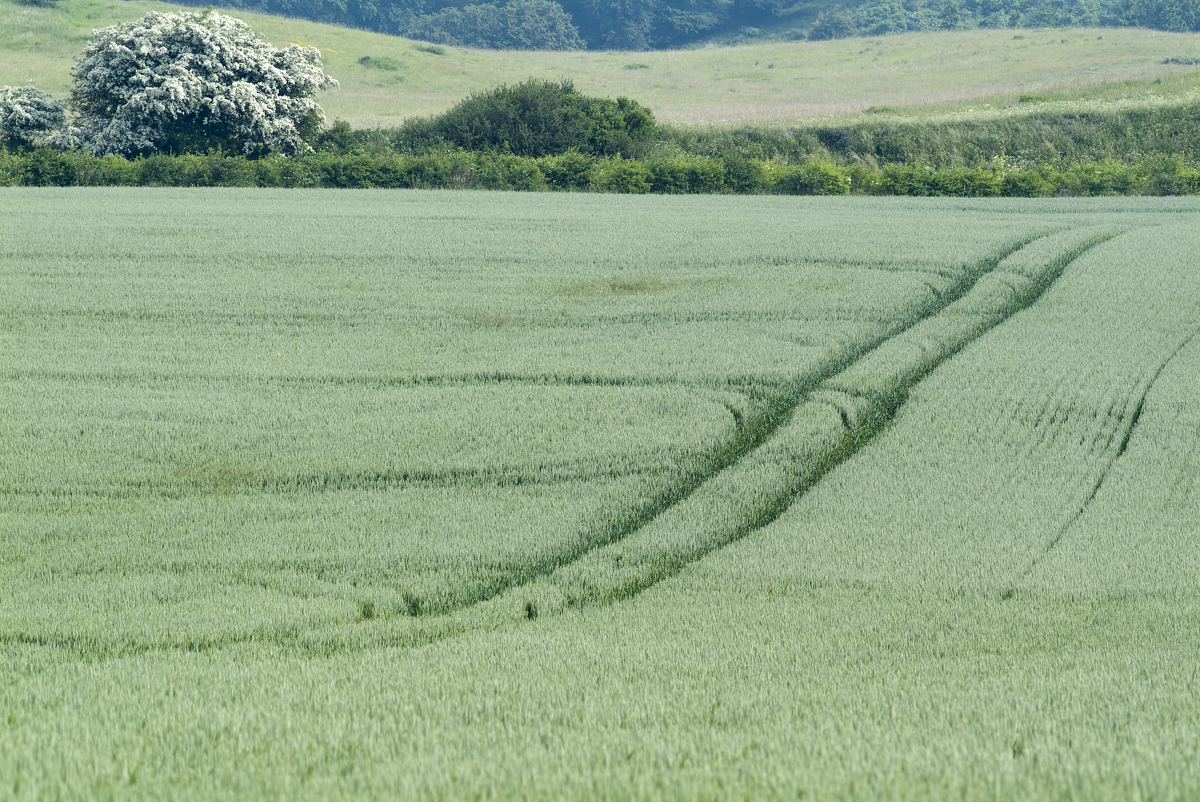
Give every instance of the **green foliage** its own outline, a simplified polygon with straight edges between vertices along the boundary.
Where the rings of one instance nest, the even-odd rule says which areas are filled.
[[[1040,96],[1028,111],[1022,105],[990,120],[898,121],[883,117],[847,126],[776,129],[681,129],[656,125],[652,113],[634,101],[597,99],[578,94],[570,82],[529,81],[473,95],[439,118],[415,118],[399,129],[355,130],[343,120],[325,129],[312,114],[298,128],[320,156],[285,168],[276,161],[251,170],[219,166],[220,152],[211,149],[177,169],[146,174],[146,182],[187,186],[257,183],[266,186],[499,188],[675,193],[887,194],[968,197],[1195,193],[1200,139],[1196,104],[1130,105],[1065,112],[1047,110]],[[78,157],[56,157],[48,151],[11,161],[6,182],[42,185],[109,182]],[[618,165],[610,159],[636,157],[638,164]]]
[[[879,190],[881,194],[925,196],[987,197],[1000,195],[1004,185],[1004,177],[998,172],[984,169],[952,168],[933,170],[918,164],[888,164],[883,167]]]
[[[535,191],[546,188],[547,182],[536,161],[508,154],[494,154],[484,153],[476,160],[472,173],[473,184],[484,189]]]
[[[594,155],[630,154],[654,133],[655,121],[649,110],[626,98],[614,100],[586,96],[577,92],[569,78],[559,82],[531,79],[522,83],[473,94],[442,115],[429,119],[418,119],[405,124],[395,135],[397,150],[417,152],[446,144],[467,149],[486,150],[533,157],[563,154],[572,148]]]
[[[839,4],[798,4],[784,0],[566,0],[513,0],[476,4],[461,0],[382,0],[378,2],[343,2],[339,0],[307,0],[302,5],[288,0],[234,0],[233,7],[268,13],[298,15],[310,19],[463,46],[532,49],[575,49],[587,43],[594,49],[643,50],[680,47],[710,39],[715,35],[736,35],[744,39],[779,35],[778,30],[815,40],[909,32],[979,28],[1135,26],[1171,31],[1197,31],[1200,24],[1199,0],[869,0]]]
[[[1123,194],[1129,191],[1136,181],[1135,173],[1127,165],[1106,161],[1080,166],[1082,167],[1064,176],[1066,194],[1089,195],[1108,195]]]
[[[558,156],[544,157],[538,160],[538,166],[551,187],[564,190],[586,190],[591,186],[592,172],[597,158],[580,152],[574,148]]]
[[[725,167],[721,160],[685,154],[679,154],[672,156],[657,156],[646,159],[643,163],[650,172],[650,192],[669,194],[710,193],[721,192],[725,187]]]
[[[1021,0],[949,0],[939,3],[922,0],[868,0],[859,4],[849,4],[823,12],[809,31],[809,39],[824,39],[858,35],[871,36],[922,30],[950,30],[968,28],[1048,28],[1118,26],[1135,26],[1171,31],[1196,31],[1200,25],[1200,3],[1195,0]]]
[[[407,36],[432,42],[463,47],[527,50],[580,50],[586,47],[570,17],[559,4],[550,0],[510,0],[503,5],[489,4],[467,5],[462,8],[448,7],[434,14],[419,16],[407,31]]]
[[[725,173],[724,180],[725,185],[731,192],[739,194],[758,194],[768,187],[768,173],[764,162],[735,155],[730,155],[722,158]]]
[[[74,176],[69,164],[66,160],[60,158],[53,150],[46,148],[40,148],[30,153],[24,165],[22,183],[28,186],[69,186],[74,184]]]
[[[717,128],[682,130],[663,125],[658,133],[683,151],[723,158],[742,157],[795,163],[824,158],[843,166],[858,164],[876,167],[892,164],[921,164],[940,169],[959,167],[992,169],[997,160],[1022,169],[1062,168],[1077,164],[1110,161],[1128,162],[1149,156],[1179,158],[1193,164],[1200,162],[1200,104],[1189,101],[1155,106],[1126,105],[1113,108],[1015,108],[986,119],[895,120],[871,118],[844,126],[797,126],[788,130]]]
[[[1049,169],[1042,170],[1016,171],[1004,174],[1001,194],[1007,197],[1047,197],[1055,195],[1062,184],[1062,175],[1056,171]]]
[[[776,190],[784,194],[803,195],[849,195],[852,189],[850,176],[836,165],[825,161],[813,161],[785,171],[776,181]]]
[[[824,40],[850,37],[856,33],[855,25],[847,13],[839,9],[821,11],[809,33],[809,38],[813,40]]]
[[[654,175],[646,165],[636,161],[609,158],[598,160],[591,171],[591,187],[594,191],[633,194],[643,194],[651,191],[653,185]]]
[[[363,148],[359,137],[347,121],[338,120],[328,128],[321,130],[314,136],[309,137],[314,148],[322,152],[327,152],[341,155],[354,154],[361,152]]]
[[[860,165],[840,166],[819,160],[792,166],[739,158],[719,159],[682,154],[651,157],[643,161],[593,156],[575,151],[537,159],[492,152],[434,152],[411,156],[366,153],[357,136],[341,138],[335,134],[315,142],[319,152],[306,157],[250,159],[215,152],[177,156],[160,154],[128,160],[120,156],[95,157],[81,151],[62,152],[44,148],[22,153],[0,153],[0,185],[53,186],[235,186],[355,188],[420,188],[538,190],[679,194],[705,193],[831,195],[845,194],[974,197],[1047,197],[1057,195],[1186,195],[1200,193],[1200,170],[1170,157],[1151,157],[1131,165],[1112,162],[1085,163],[1068,168],[1006,169],[933,168],[921,165],[889,164],[881,170]]]
[[[1148,158],[1138,165],[1138,173],[1145,179],[1144,190],[1147,194],[1158,195],[1183,195],[1200,193],[1200,171],[1193,166],[1188,166],[1179,157],[1161,156]]]
[[[1118,19],[1120,23],[1161,30],[1182,32],[1200,30],[1200,3],[1195,0],[1127,0],[1111,10],[1109,14],[1119,14]]]
[[[443,0],[385,0],[375,3],[310,0],[299,6],[289,0],[234,0],[233,7],[273,14],[297,15],[318,21],[368,29],[457,46],[526,49],[570,50],[584,47],[588,34],[580,37],[579,20],[587,20],[588,30],[612,43],[616,42],[614,30],[628,30],[637,41],[648,42],[649,27],[666,22],[655,13],[633,13],[633,19],[619,12],[615,15],[602,5],[568,3],[568,9],[553,0],[514,0],[486,3],[454,3]],[[718,17],[690,14],[682,7],[673,11],[680,22],[687,17],[708,22],[709,28]]]

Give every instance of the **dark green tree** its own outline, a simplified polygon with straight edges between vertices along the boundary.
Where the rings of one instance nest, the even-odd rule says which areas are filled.
[[[631,155],[654,131],[655,119],[649,110],[627,98],[608,99],[586,96],[577,92],[569,79],[557,82],[532,79],[522,83],[473,94],[442,115],[408,122],[400,130],[397,143],[401,150],[419,152],[446,145],[476,150],[487,150],[515,155],[537,157],[562,154],[572,149],[592,155]]]
[[[503,49],[536,50],[576,50],[585,48],[586,44],[561,5],[549,0],[514,0],[504,5],[488,4],[468,5],[461,9],[450,7],[433,14],[418,17],[406,32],[408,36],[426,41],[456,46]]]
[[[809,38],[815,40],[825,40],[849,37],[855,33],[855,27],[853,21],[846,12],[839,8],[821,12],[809,34]]]

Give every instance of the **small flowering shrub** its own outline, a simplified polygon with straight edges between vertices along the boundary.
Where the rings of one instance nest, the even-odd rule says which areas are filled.
[[[0,87],[0,142],[20,146],[31,146],[49,138],[65,125],[64,102],[52,100],[50,95],[37,89],[31,83],[21,87]]]
[[[169,152],[201,152],[213,148],[251,153],[306,151],[305,134],[316,132],[324,118],[314,98],[317,91],[338,84],[323,73],[318,49],[291,45],[281,51],[256,38],[244,22],[209,10],[203,13],[149,13],[137,21],[93,31],[96,38],[75,61],[72,102],[79,115],[74,121],[79,142],[94,155]]]

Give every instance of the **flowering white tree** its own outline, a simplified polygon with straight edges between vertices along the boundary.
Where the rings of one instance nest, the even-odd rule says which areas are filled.
[[[0,87],[0,140],[19,146],[29,146],[46,139],[65,125],[64,102],[52,100],[50,95],[37,89],[31,83],[21,87]]]
[[[95,38],[75,61],[72,105],[79,115],[73,122],[84,146],[95,155],[156,151],[197,152],[212,147],[235,148],[247,153],[277,150],[290,153],[306,149],[304,132],[314,132],[325,119],[313,96],[319,90],[338,84],[323,72],[318,49],[291,45],[281,51],[258,39],[243,21],[211,11],[200,13],[148,13],[138,21],[92,31]]]

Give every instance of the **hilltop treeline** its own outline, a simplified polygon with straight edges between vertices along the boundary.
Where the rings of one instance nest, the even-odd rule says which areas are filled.
[[[861,35],[868,36],[927,30],[949,30],[975,28],[1102,27],[1139,27],[1180,32],[1200,30],[1200,0],[961,0],[866,0],[860,4],[845,4],[822,11],[807,33],[810,39],[827,39]]]
[[[1169,31],[1200,31],[1200,0],[866,0],[833,6],[792,0],[498,0],[475,2],[466,0],[225,0],[224,6],[374,30],[449,45],[488,48],[537,49],[614,49],[637,50],[680,47],[717,35],[730,34],[751,39],[769,29],[794,38],[826,39],[858,35],[877,35],[910,31],[995,27],[1137,26]]]

